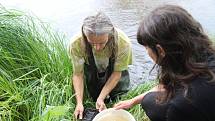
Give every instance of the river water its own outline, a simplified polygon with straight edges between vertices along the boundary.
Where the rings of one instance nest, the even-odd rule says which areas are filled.
[[[152,9],[158,6],[165,4],[174,4],[182,6],[187,10],[200,22],[207,33],[211,34],[215,34],[215,0],[0,0],[0,3],[5,7],[10,8],[14,8],[29,12],[34,14],[43,20],[49,23],[58,31],[65,33],[68,38],[70,38],[75,34],[79,32],[84,18],[88,15],[97,11],[101,10],[105,12],[111,19],[115,26],[123,30],[129,37],[131,39],[133,52],[133,64],[129,68],[131,79],[131,86],[134,87],[139,84],[149,80],[152,80],[156,78],[156,71],[152,71],[149,75],[149,73],[154,64],[145,51],[143,47],[137,44],[136,38],[136,34],[138,26],[143,17],[149,13]]]

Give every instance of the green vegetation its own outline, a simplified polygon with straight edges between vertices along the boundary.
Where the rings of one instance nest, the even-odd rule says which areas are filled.
[[[58,33],[51,31],[51,29],[48,25],[43,23],[38,19],[25,14],[19,11],[13,10],[8,10],[2,7],[1,6],[0,13],[0,120],[4,121],[8,121],[47,120],[52,118],[61,119],[69,119],[69,115],[65,115],[67,111],[74,108],[73,101],[74,103],[73,94],[70,83],[71,65],[66,49],[64,46],[63,42],[66,38]]]
[[[47,23],[43,23],[37,18],[16,10],[8,10],[3,7],[0,7],[0,121],[57,121],[61,120],[66,121],[70,121],[74,119],[72,114],[75,107],[75,101],[74,94],[70,80],[70,76],[72,72],[72,66],[67,51],[66,47],[63,42],[67,41],[65,36],[53,31]],[[127,99],[135,96],[151,88],[153,84],[145,84],[135,89],[130,91],[128,95],[124,96],[122,99]],[[139,106],[135,106],[129,110],[135,117],[138,121],[147,120],[141,107]],[[87,108],[95,105],[91,100],[86,98],[85,104]]]

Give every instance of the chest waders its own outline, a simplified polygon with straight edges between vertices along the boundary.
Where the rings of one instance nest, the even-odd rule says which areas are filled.
[[[102,89],[107,81],[111,75],[113,71],[115,60],[115,58],[113,58],[113,53],[112,55],[109,59],[109,63],[105,71],[101,73],[99,73],[96,66],[94,57],[92,51],[92,49],[90,49],[90,56],[88,56],[88,63],[90,64],[85,63],[84,66],[84,78],[86,82],[87,88],[88,91],[90,96],[91,96],[94,101],[96,101]],[[119,81],[115,88],[111,91],[109,95],[111,99],[113,99],[117,97],[119,95],[127,92],[129,88],[130,81],[129,74],[127,70],[123,70],[125,71],[122,71],[120,80]]]

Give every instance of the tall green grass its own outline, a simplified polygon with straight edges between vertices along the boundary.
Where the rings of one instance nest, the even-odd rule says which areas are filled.
[[[36,18],[19,11],[13,10],[8,10],[1,6],[0,11],[0,120],[7,121],[48,120],[70,119],[71,114],[68,114],[69,110],[74,110],[74,100],[70,80],[71,71],[72,67],[64,44],[66,37],[53,31],[49,26],[49,25],[42,22]]]
[[[75,100],[70,79],[72,71],[72,66],[64,42],[67,42],[67,38],[63,35],[56,32],[46,23],[44,23],[35,17],[16,10],[8,10],[1,6],[0,9],[0,121],[70,121],[75,119],[72,114],[75,108]],[[128,99],[140,94],[149,89],[154,85],[150,83],[138,87],[135,89],[130,91],[127,95],[122,97],[122,100]],[[138,121],[148,121],[141,107],[138,105],[129,110]],[[95,103],[91,100],[87,98],[85,101],[85,107],[94,107]]]

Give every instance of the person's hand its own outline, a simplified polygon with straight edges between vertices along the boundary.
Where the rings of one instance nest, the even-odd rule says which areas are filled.
[[[120,109],[127,109],[133,106],[134,104],[134,100],[132,99],[128,100],[118,102],[120,103],[115,104],[113,108],[117,110]]]
[[[83,104],[77,104],[75,109],[74,114],[76,119],[82,119],[83,118],[83,114],[84,108]]]
[[[99,113],[100,112],[105,109],[106,109],[106,106],[103,99],[99,99],[99,97],[96,102],[96,109],[99,109]]]

